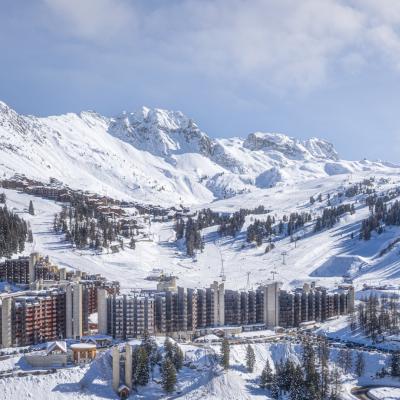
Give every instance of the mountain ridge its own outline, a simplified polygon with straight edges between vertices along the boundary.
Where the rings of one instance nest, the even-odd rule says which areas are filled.
[[[114,117],[106,117],[93,111],[85,111],[46,117],[19,114],[5,103],[0,101],[0,173],[6,176],[16,173],[22,173],[33,178],[55,178],[69,185],[96,191],[104,191],[117,197],[126,197],[160,204],[181,203],[189,204],[204,203],[278,185],[289,185],[295,182],[339,174],[349,174],[356,171],[381,171],[390,170],[398,166],[381,162],[341,160],[333,145],[324,139],[314,138],[301,140],[279,133],[257,132],[250,133],[246,138],[211,138],[190,118],[181,112],[144,107],[134,112],[124,112]]]

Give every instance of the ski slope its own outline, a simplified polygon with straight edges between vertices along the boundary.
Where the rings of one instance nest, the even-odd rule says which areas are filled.
[[[276,242],[276,248],[267,254],[264,253],[265,243],[260,247],[247,243],[245,233],[248,225],[256,218],[263,218],[267,215],[247,216],[241,232],[235,237],[219,237],[217,226],[204,229],[202,233],[206,247],[193,258],[186,256],[183,241],[176,241],[172,222],[153,222],[146,227],[149,239],[138,241],[135,251],[127,247],[117,254],[97,254],[91,251],[77,250],[63,240],[63,236],[53,233],[52,226],[54,214],[60,210],[60,205],[52,201],[5,189],[8,207],[12,208],[30,222],[34,237],[33,246],[27,245],[26,253],[34,250],[50,256],[60,266],[101,274],[111,280],[120,280],[123,288],[152,288],[155,284],[145,279],[156,268],[177,276],[179,285],[190,287],[203,287],[220,278],[221,266],[223,260],[226,277],[226,286],[230,288],[243,289],[256,286],[274,278],[282,282],[284,287],[293,287],[312,281],[331,287],[341,282],[344,275],[353,277],[357,290],[364,284],[400,284],[400,273],[397,246],[380,258],[378,254],[400,235],[399,227],[388,227],[382,235],[374,234],[370,241],[359,241],[358,236],[361,220],[368,216],[369,210],[361,200],[356,202],[356,214],[345,214],[334,227],[314,234],[311,226],[297,233],[301,239],[294,243],[287,237]],[[208,204],[197,205],[193,210],[208,206],[217,211],[232,212],[244,206],[250,208],[263,204],[277,219],[292,212],[306,211],[318,215],[327,202],[309,204],[309,197],[322,193],[324,200],[328,192],[333,194],[349,185],[348,177],[337,176],[327,179],[321,179],[295,185],[284,190],[279,187],[261,190]],[[376,185],[376,190],[385,190],[399,184],[399,178],[392,175],[390,182]],[[34,204],[36,216],[30,216],[26,210],[31,198]],[[356,181],[368,176],[364,174],[352,178]],[[282,255],[285,251],[285,265]]]

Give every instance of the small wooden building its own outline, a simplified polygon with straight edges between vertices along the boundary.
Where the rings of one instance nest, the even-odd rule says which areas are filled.
[[[96,345],[91,343],[79,343],[77,344],[73,344],[70,346],[72,353],[72,358],[74,363],[78,364],[90,362],[96,357]]]
[[[130,394],[130,389],[125,385],[121,385],[118,389],[118,394],[121,400],[127,400]]]

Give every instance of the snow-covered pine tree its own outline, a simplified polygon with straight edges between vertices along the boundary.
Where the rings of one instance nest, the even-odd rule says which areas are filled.
[[[271,397],[276,400],[279,399],[280,393],[280,389],[278,384],[277,375],[274,375],[272,380],[271,387]]]
[[[317,370],[315,352],[312,342],[308,339],[303,342],[303,354],[302,359],[304,367],[305,377],[305,382],[307,397],[309,400],[315,399],[315,400],[320,398],[319,395],[320,387],[319,389],[320,382],[320,378]]]
[[[261,374],[260,381],[260,387],[263,388],[268,388],[271,386],[273,378],[273,373],[270,365],[269,360],[267,360],[264,368]]]
[[[391,375],[396,377],[400,376],[400,352],[399,352],[395,351],[397,352],[392,353],[391,362]]]
[[[303,377],[303,373],[301,368],[299,365],[294,368],[291,378],[290,383],[289,396],[290,400],[302,400],[306,398],[305,395],[305,386]]]
[[[329,400],[338,400],[340,399],[341,389],[341,384],[340,375],[341,375],[338,369],[338,368],[335,367],[331,372],[330,381],[331,382]]]
[[[247,369],[249,372],[253,372],[255,363],[256,360],[254,351],[251,345],[249,343],[246,350],[246,363]]]
[[[357,355],[355,365],[355,371],[358,377],[362,376],[364,372],[365,368],[365,363],[364,356],[363,352],[358,352]]]
[[[346,373],[350,373],[352,369],[353,363],[352,352],[348,349],[346,349],[345,356],[345,360],[344,369]]]
[[[230,347],[228,340],[225,338],[224,338],[221,345],[221,364],[225,370],[230,368],[229,367]]]
[[[179,371],[182,367],[183,365],[184,355],[180,347],[176,342],[173,346],[173,360],[172,360],[177,371]]]
[[[169,357],[165,357],[162,367],[162,386],[165,392],[170,393],[174,391],[177,379],[176,376],[176,371],[175,367],[173,363]]]
[[[170,360],[173,360],[173,343],[167,336],[164,342],[164,346],[165,356],[166,357],[170,358]]]
[[[148,383],[150,378],[149,375],[149,360],[147,352],[144,346],[140,346],[138,352],[137,360],[136,375],[136,379],[135,379],[138,385],[144,386]]]
[[[341,349],[338,355],[337,362],[339,366],[345,373],[349,373],[351,371],[352,367],[352,354],[349,349]]]

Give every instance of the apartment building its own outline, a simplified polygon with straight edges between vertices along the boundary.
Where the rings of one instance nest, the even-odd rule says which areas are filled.
[[[151,334],[155,334],[155,301],[153,297],[146,295],[142,295],[136,294],[132,296],[122,295],[111,295],[103,288],[98,288],[98,331],[102,334],[110,334],[117,339],[125,339],[143,336],[146,331]]]

